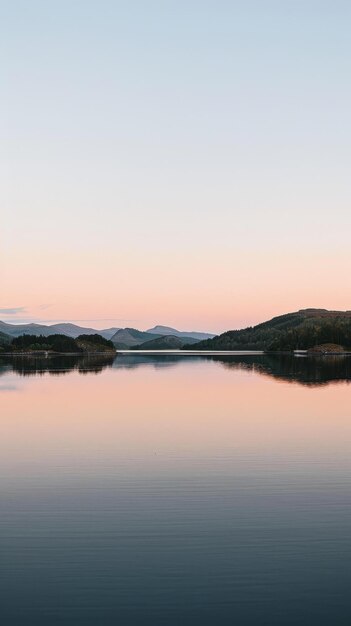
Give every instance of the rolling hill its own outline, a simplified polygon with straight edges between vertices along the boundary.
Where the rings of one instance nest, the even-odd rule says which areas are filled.
[[[239,330],[231,330],[213,338],[196,344],[196,350],[253,350],[276,351],[290,351],[296,349],[310,349],[317,345],[331,343],[347,348],[351,348],[351,311],[330,311],[323,309],[305,309],[279,316],[255,326]]]

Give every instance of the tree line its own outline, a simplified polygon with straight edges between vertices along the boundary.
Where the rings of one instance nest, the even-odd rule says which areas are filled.
[[[113,343],[97,334],[89,335],[81,335],[74,339],[62,334],[54,334],[49,336],[39,335],[29,335],[25,334],[13,339],[10,347],[11,351],[50,351],[64,353],[76,353],[86,351],[85,347],[90,345],[99,346],[103,348],[114,348]]]
[[[327,319],[320,318],[316,319],[304,319],[292,317],[283,321],[280,319],[278,324],[266,323],[240,330],[228,331],[213,339],[202,341],[195,345],[196,349],[211,350],[254,350],[277,351],[290,351],[298,349],[309,349],[322,344],[331,343],[340,345],[347,349],[351,348],[351,317]]]

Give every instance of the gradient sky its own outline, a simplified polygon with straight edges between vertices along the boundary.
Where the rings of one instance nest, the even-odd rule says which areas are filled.
[[[133,0],[121,2],[117,0],[14,0],[1,3],[0,47],[1,65],[0,124],[1,138],[0,319],[11,321],[78,321],[86,325],[147,327],[157,322],[181,328],[220,331],[252,324],[280,313],[310,306],[350,310],[351,166],[351,3],[345,0],[231,0]]]

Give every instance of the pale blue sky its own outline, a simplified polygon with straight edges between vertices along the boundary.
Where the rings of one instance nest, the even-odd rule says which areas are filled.
[[[38,318],[39,307],[49,301],[53,318],[77,318],[125,316],[144,326],[153,321],[219,329],[260,320],[261,316],[300,306],[351,307],[346,285],[339,279],[351,271],[349,244],[351,229],[350,193],[351,99],[351,3],[344,1],[158,1],[23,1],[1,2],[1,166],[5,180],[2,193],[3,218],[0,235],[1,275],[5,289],[0,307],[25,307],[33,318]],[[99,287],[100,306],[93,306],[84,290],[90,289],[89,278],[105,285],[106,293]],[[315,294],[316,275],[324,273],[329,285],[324,293],[321,281]],[[217,300],[212,313],[202,310],[207,300]],[[255,298],[264,282],[267,303]],[[27,291],[29,282],[42,283],[32,295]],[[143,306],[149,294],[156,306]],[[50,284],[50,271],[57,284],[56,293]],[[85,283],[74,293],[72,283]],[[295,257],[300,275],[294,275]],[[22,263],[22,275],[13,267]]]

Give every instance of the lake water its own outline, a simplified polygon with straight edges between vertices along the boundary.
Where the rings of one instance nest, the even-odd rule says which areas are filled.
[[[197,357],[119,355],[114,361],[102,358],[0,359],[0,614],[2,626],[116,626],[219,626],[351,625],[351,359],[346,357],[302,358],[253,356]]]

